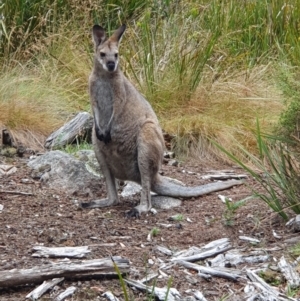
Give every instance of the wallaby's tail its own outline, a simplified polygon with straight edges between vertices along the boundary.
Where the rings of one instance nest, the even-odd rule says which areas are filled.
[[[182,186],[171,181],[167,177],[159,176],[153,185],[151,190],[160,195],[174,197],[181,197],[185,198],[194,197],[205,195],[214,192],[226,189],[234,186],[243,184],[243,181],[235,180],[230,180],[222,182],[216,182],[203,185],[194,187],[190,187]]]

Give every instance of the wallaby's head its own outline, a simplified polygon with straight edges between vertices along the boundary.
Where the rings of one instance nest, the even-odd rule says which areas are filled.
[[[122,25],[113,33],[111,37],[107,38],[105,31],[102,27],[98,25],[94,25],[92,31],[93,35],[93,39],[95,46],[95,56],[98,61],[106,71],[110,72],[114,72],[117,68],[119,60],[118,59],[118,46],[122,36],[126,28],[126,25]]]

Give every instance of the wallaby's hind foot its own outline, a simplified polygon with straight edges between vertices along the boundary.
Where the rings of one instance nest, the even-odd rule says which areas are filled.
[[[96,200],[89,202],[83,202],[80,204],[81,208],[86,208],[90,209],[95,208],[100,208],[107,207],[111,206],[116,205],[120,202],[118,201],[113,201],[109,199],[99,199],[101,200]]]
[[[126,212],[125,213],[125,217],[128,218],[139,218],[140,216],[140,212],[135,208],[134,208]]]

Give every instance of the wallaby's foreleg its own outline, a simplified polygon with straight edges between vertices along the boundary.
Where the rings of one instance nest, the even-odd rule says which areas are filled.
[[[163,139],[160,139],[160,135],[157,132],[157,126],[151,122],[145,123],[140,132],[138,138],[137,148],[138,152],[138,165],[140,174],[142,190],[140,200],[140,204],[132,209],[126,214],[130,217],[137,216],[144,212],[148,212],[152,208],[151,199],[151,188],[152,182],[159,170],[161,165],[161,161],[163,154]]]
[[[117,193],[115,177],[114,177],[107,164],[104,157],[101,152],[97,147],[98,146],[94,145],[96,152],[95,150],[96,157],[98,161],[106,181],[107,197],[108,198],[97,200],[95,200],[87,203],[83,203],[80,205],[84,208],[91,208],[106,207],[118,204],[119,202],[118,194]]]

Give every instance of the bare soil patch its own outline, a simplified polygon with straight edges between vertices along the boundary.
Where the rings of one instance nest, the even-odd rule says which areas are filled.
[[[235,213],[229,220],[225,218],[226,207],[216,195],[221,194],[238,201],[252,194],[249,186],[256,184],[249,176],[246,184],[202,197],[185,200],[182,206],[168,210],[159,210],[156,215],[150,213],[137,219],[127,219],[124,211],[129,210],[139,202],[138,196],[131,198],[122,199],[120,205],[110,208],[86,210],[79,209],[75,201],[89,201],[89,196],[68,196],[62,191],[50,189],[30,177],[31,171],[26,164],[27,158],[16,158],[8,159],[0,156],[0,163],[12,164],[19,168],[15,174],[0,177],[0,190],[31,192],[33,196],[28,196],[11,193],[0,193],[0,202],[4,207],[0,215],[0,270],[7,270],[15,268],[28,268],[46,262],[50,259],[32,257],[32,246],[43,245],[48,247],[89,245],[92,251],[86,259],[92,259],[116,255],[129,259],[132,267],[130,278],[141,279],[149,272],[157,270],[159,259],[167,260],[166,256],[154,250],[156,245],[162,245],[174,250],[183,250],[195,245],[199,247],[213,240],[228,237],[231,241],[233,246],[246,252],[256,248],[280,246],[282,250],[271,254],[278,259],[287,249],[282,240],[274,238],[272,231],[286,238],[290,235],[282,221],[260,200],[250,200]],[[201,291],[208,300],[219,300],[223,297],[229,296],[227,300],[241,300],[240,295],[245,285],[245,281],[234,283],[214,276],[210,283],[201,278],[193,271],[188,271],[197,282],[191,283],[184,267],[177,266],[168,272],[173,277],[172,284],[184,297],[186,289],[195,288]],[[210,180],[203,180],[200,176],[211,170],[236,169],[237,173],[244,172],[233,166],[225,166],[216,162],[208,166],[191,160],[177,167],[164,165],[162,170],[165,175],[182,181],[190,186],[206,184]],[[105,300],[100,293],[110,290],[118,297],[123,298],[121,287],[118,279],[89,279],[82,281],[64,281],[63,287],[74,285],[79,288],[71,300]],[[0,289],[0,300],[11,301],[24,300],[26,295],[35,287],[24,286],[11,289]],[[261,243],[257,247],[238,239],[241,234],[261,239]],[[98,198],[106,196],[104,181],[99,181]],[[158,234],[151,242],[147,241],[147,236],[154,227],[160,230]],[[156,285],[162,287],[168,283],[168,277],[157,278]],[[147,296],[143,293],[134,292],[129,289],[137,300],[146,300]],[[169,221],[170,217],[177,214],[183,214],[183,221]],[[98,247],[103,243],[116,243],[115,247]],[[49,294],[41,300],[51,300]],[[173,224],[168,228],[163,224]],[[151,258],[153,264],[148,263]]]

